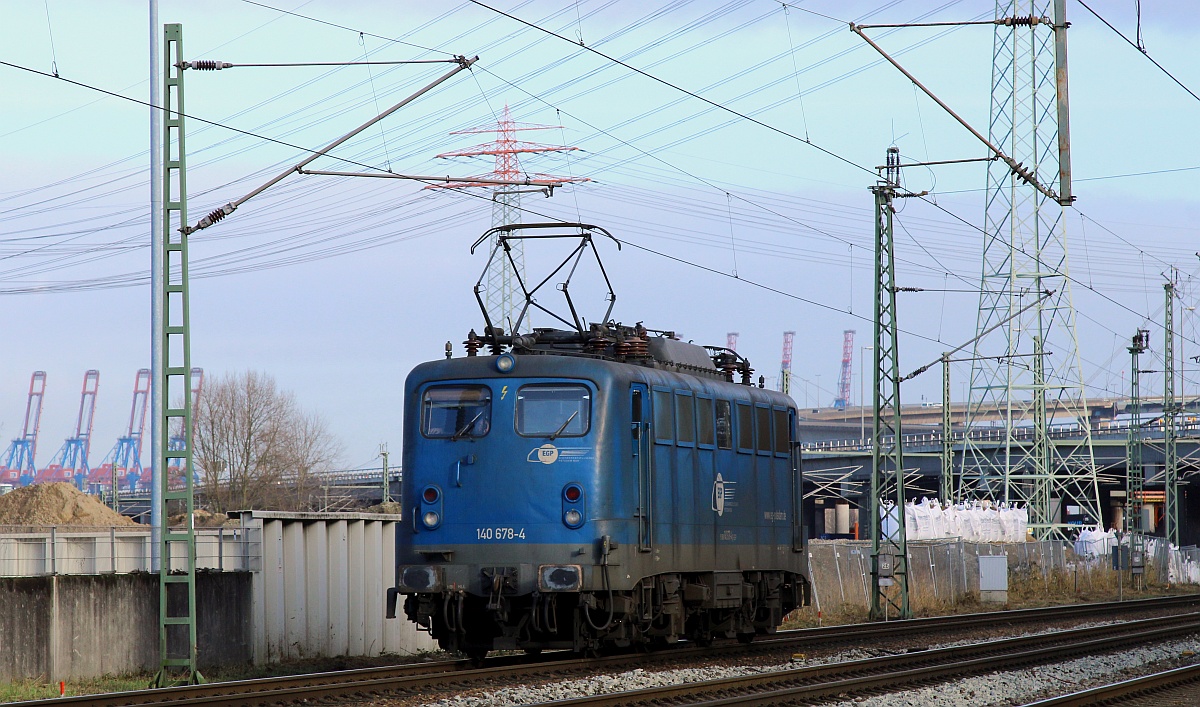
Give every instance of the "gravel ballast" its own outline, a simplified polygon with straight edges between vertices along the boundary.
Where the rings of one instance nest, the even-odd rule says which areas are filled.
[[[990,674],[939,685],[839,703],[841,707],[875,707],[1001,705],[1021,704],[1038,698],[1074,691],[1110,681],[1122,673],[1131,673],[1153,664],[1177,661],[1190,651],[1200,650],[1200,639],[1193,638],[1074,660],[1050,666]],[[866,659],[890,652],[856,648],[831,653],[812,659],[794,659],[786,662],[752,666],[738,665],[694,667],[657,671],[641,669],[545,684],[475,691],[425,704],[429,707],[510,707],[678,684],[693,683],[797,668],[805,666]],[[973,641],[955,641],[928,647],[952,647]],[[1042,631],[1022,635],[1039,635]]]

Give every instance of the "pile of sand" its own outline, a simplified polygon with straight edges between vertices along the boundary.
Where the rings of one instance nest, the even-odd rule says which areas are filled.
[[[365,512],[384,514],[401,514],[402,510],[402,504],[398,502],[392,501],[393,502],[384,503],[371,506],[365,509]]]
[[[194,509],[193,518],[194,528],[240,527],[241,523],[240,519],[232,519],[224,514],[215,514],[205,509]],[[182,527],[186,525],[186,514],[181,513],[168,517],[168,523],[169,527]]]
[[[17,489],[0,496],[0,525],[35,526],[63,525],[101,527],[136,525],[133,520],[117,513],[103,504],[96,498],[85,494],[69,483],[57,482],[44,484],[35,484]]]

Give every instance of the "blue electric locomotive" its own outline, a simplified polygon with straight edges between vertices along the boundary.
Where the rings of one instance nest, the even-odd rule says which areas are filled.
[[[795,402],[786,395],[751,385],[749,364],[733,352],[680,342],[672,334],[608,323],[577,331],[538,329],[524,336],[506,336],[489,325],[482,339],[471,332],[465,356],[420,364],[407,378],[404,394],[403,496],[406,518],[397,531],[397,584],[389,593],[389,616],[394,616],[399,594],[407,617],[431,634],[443,648],[479,657],[494,649],[589,649],[685,639],[707,644],[715,636],[736,636],[743,641],[775,630],[786,613],[808,601],[807,560],[802,534],[799,454],[795,444]]]

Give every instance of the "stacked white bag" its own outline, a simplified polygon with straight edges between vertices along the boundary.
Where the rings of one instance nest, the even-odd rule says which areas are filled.
[[[919,501],[906,503],[904,511],[907,537],[913,540],[937,540],[957,537],[968,542],[1025,542],[1028,524],[1028,511],[1024,508],[1017,508],[1011,505],[994,505],[987,501],[944,506],[936,499],[923,498]]]
[[[1091,558],[1111,556],[1112,548],[1116,546],[1117,540],[1115,530],[1103,531],[1097,525],[1083,528],[1074,544],[1074,548],[1077,555]]]

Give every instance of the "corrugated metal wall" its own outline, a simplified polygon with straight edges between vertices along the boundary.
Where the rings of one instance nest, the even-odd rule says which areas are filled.
[[[241,514],[253,576],[254,656],[256,663],[315,656],[405,654],[437,649],[435,642],[404,619],[384,619],[386,589],[394,585],[395,559],[395,531],[399,516],[375,514],[319,513],[289,513],[254,511]]]

